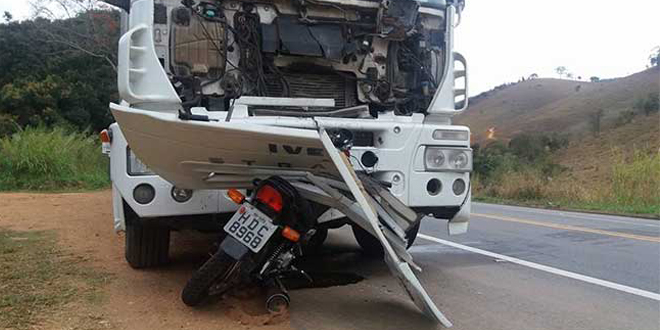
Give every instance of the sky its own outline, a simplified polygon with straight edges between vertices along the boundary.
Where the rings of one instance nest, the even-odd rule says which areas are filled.
[[[656,46],[660,46],[660,0],[499,0],[467,0],[461,23],[455,33],[455,50],[461,52],[468,59],[469,95],[475,95],[506,82],[514,82],[535,72],[541,77],[558,77],[554,70],[557,66],[565,66],[575,77],[580,76],[584,79],[594,76],[609,78],[625,76],[645,69],[651,50]],[[0,12],[10,11],[16,19],[28,18],[31,12],[26,0],[0,0]]]
[[[554,70],[557,66],[565,66],[575,77],[580,76],[584,79],[594,76],[609,78],[625,76],[644,70],[652,49],[660,44],[660,0],[627,0],[623,1],[601,0],[467,0],[461,23],[455,31],[455,49],[465,56],[468,64],[469,94],[474,95],[505,82],[514,82],[535,72],[541,77],[558,77]]]

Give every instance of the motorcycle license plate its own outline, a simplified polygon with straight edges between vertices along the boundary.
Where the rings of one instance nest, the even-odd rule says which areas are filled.
[[[225,232],[226,232],[251,250],[256,253],[260,251],[276,230],[277,226],[273,225],[270,219],[264,214],[250,204],[244,203],[224,227]]]

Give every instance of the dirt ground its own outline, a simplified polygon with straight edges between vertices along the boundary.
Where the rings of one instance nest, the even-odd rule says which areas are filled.
[[[76,300],[59,310],[53,311],[38,328],[45,329],[209,329],[290,329],[290,323],[287,315],[272,317],[263,308],[263,298],[259,292],[249,292],[240,295],[234,294],[219,301],[197,309],[188,308],[180,301],[180,292],[183,286],[196,267],[203,263],[205,256],[211,249],[212,239],[192,233],[172,233],[171,265],[153,270],[133,270],[125,263],[123,255],[124,236],[113,232],[110,190],[100,192],[60,194],[30,194],[24,193],[0,194],[0,227],[19,231],[34,230],[55,230],[61,248],[85,258],[91,267],[108,274],[110,279],[102,288],[102,297],[97,304],[84,304]]]

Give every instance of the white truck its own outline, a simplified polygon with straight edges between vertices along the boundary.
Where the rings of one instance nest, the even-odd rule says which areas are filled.
[[[285,176],[309,200],[323,206],[315,214],[314,244],[321,244],[328,229],[350,224],[360,246],[369,252],[382,254],[385,243],[377,227],[387,227],[408,246],[414,241],[421,221],[447,221],[449,234],[466,233],[470,211],[472,156],[469,128],[452,124],[452,117],[467,108],[467,66],[464,57],[453,50],[454,34],[465,0],[276,0],[262,1],[242,0],[204,1],[182,0],[106,0],[125,10],[121,20],[125,29],[119,45],[118,85],[122,103],[110,105],[117,122],[101,133],[105,152],[110,155],[115,231],[126,231],[126,259],[133,268],[156,266],[167,261],[170,231],[185,228],[221,231],[239,207],[226,193],[232,187],[250,195],[254,179],[272,175]],[[384,206],[373,208],[381,221],[389,216],[387,207],[399,203],[424,216],[399,229],[396,224],[369,224],[371,211],[351,209],[351,203],[367,207],[348,172],[353,170],[372,184],[369,194],[382,194],[369,200],[382,202]],[[349,202],[340,205],[339,199],[352,194]],[[338,160],[343,157],[351,164],[347,168]],[[328,143],[331,139],[340,156]]]
[[[472,160],[468,127],[452,125],[451,118],[467,107],[467,80],[465,59],[453,50],[453,31],[465,2],[456,0],[400,1],[336,0],[257,2],[244,0],[200,2],[194,11],[179,0],[109,1],[124,8],[122,23],[125,32],[145,22],[153,33],[151,45],[157,66],[141,73],[121,65],[119,87],[121,98],[129,104],[155,109],[170,102],[165,95],[173,93],[192,107],[203,107],[212,114],[225,115],[232,101],[235,108],[242,106],[249,117],[262,120],[274,116],[324,116],[330,127],[346,128],[353,133],[351,160],[355,168],[368,172],[391,186],[391,192],[414,210],[447,220],[450,234],[466,232],[470,208],[470,175]],[[216,230],[237,208],[223,190],[178,188],[150,170],[130,148],[117,123],[107,128],[104,151],[110,156],[115,231],[126,231],[126,260],[135,268],[159,265],[167,261],[170,230],[184,228]],[[373,247],[357,228],[358,242],[369,250]],[[309,109],[339,109],[345,113],[314,113]],[[135,52],[136,46],[123,44],[119,52]],[[294,153],[299,150],[284,145],[279,152]],[[136,95],[129,85],[144,89],[143,95]],[[249,47],[258,47],[262,56],[254,56]],[[272,71],[250,67],[254,63],[260,63]],[[259,42],[241,41],[243,34]],[[220,14],[227,23],[214,21]],[[234,119],[241,111],[234,110]]]

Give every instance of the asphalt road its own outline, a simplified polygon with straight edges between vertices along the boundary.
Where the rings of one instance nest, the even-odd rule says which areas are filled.
[[[621,217],[474,203],[469,234],[449,237],[446,233],[445,223],[423,223],[420,236],[411,251],[415,261],[424,269],[419,278],[433,299],[454,325],[453,329],[599,329],[660,329],[660,221]],[[328,249],[324,256],[311,262],[310,269],[336,274],[325,280],[337,280],[335,287],[292,290],[292,327],[299,329],[433,329],[442,327],[428,321],[415,307],[389,273],[383,261],[368,259],[360,253],[349,230],[344,228],[332,234],[326,245]],[[364,276],[364,280],[355,284],[341,285],[342,272]]]

